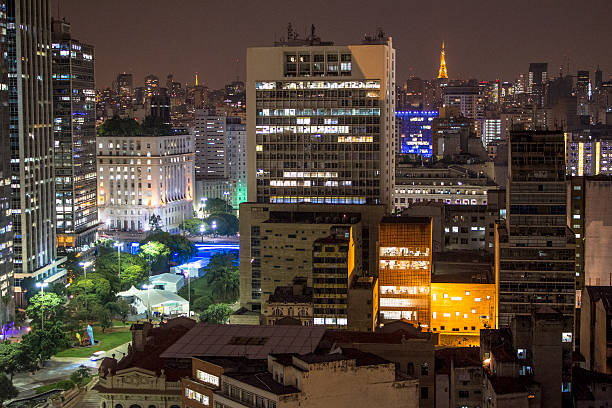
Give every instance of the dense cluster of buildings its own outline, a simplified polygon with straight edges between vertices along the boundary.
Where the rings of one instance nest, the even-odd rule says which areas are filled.
[[[302,39],[291,29],[272,46],[247,49],[247,82],[236,81],[217,91],[196,82],[183,85],[168,74],[165,87],[155,75],[144,77],[144,87],[135,86],[132,74],[119,73],[111,88],[95,90],[93,46],[73,38],[68,22],[51,20],[48,1],[0,0],[0,33],[5,51],[0,56],[0,141],[5,142],[0,163],[0,295],[20,302],[28,284],[61,280],[66,273],[61,265],[68,253],[90,254],[100,233],[138,238],[155,226],[174,233],[184,221],[203,211],[207,199],[220,198],[240,211],[240,308],[230,316],[230,325],[203,325],[182,317],[158,325],[134,324],[132,345],[126,357],[104,359],[97,388],[105,407],[247,407],[267,408],[307,406],[521,407],[604,406],[612,383],[612,281],[606,249],[612,245],[612,221],[608,204],[612,195],[612,81],[603,81],[603,72],[549,75],[547,63],[534,63],[513,82],[450,79],[443,45],[438,79],[411,78],[398,86],[392,38],[380,31],[353,45],[337,45],[312,34]],[[2,316],[8,317],[11,306],[3,302]],[[35,18],[24,9],[42,7]]]

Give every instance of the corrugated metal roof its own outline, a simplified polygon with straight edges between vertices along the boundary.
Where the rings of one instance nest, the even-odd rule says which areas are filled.
[[[163,358],[189,358],[193,356],[243,356],[253,359],[265,359],[270,353],[290,353],[305,354],[313,352],[319,344],[325,332],[325,328],[309,326],[265,326],[243,325],[213,325],[201,323],[194,327],[159,356]]]

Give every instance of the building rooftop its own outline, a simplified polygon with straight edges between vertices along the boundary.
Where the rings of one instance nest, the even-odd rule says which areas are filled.
[[[293,386],[286,386],[274,380],[272,373],[265,371],[255,373],[223,373],[228,377],[239,381],[265,391],[278,395],[296,394],[300,392],[300,390]]]
[[[436,373],[441,373],[450,374],[451,362],[455,368],[482,367],[482,362],[480,359],[480,349],[477,347],[455,347],[449,348],[439,349],[435,351],[435,361]]]
[[[612,375],[588,370],[574,366],[572,369],[572,391],[575,399],[579,401],[594,401],[595,397],[592,391],[594,383],[612,385]]]
[[[326,330],[324,337],[324,341],[331,346],[335,345],[350,344],[366,344],[370,343],[395,344],[403,344],[405,341],[413,339],[429,339],[431,333],[422,333],[417,331],[416,329],[411,331],[401,329],[396,331],[386,333],[384,332],[363,332],[343,330]]]
[[[275,326],[232,325],[214,325],[199,323],[164,351],[160,357],[167,358],[189,358],[193,356],[243,356],[254,359],[263,359],[272,353],[292,353],[305,354],[313,352],[318,346],[325,332],[325,328],[309,326],[291,326],[285,325]]]
[[[398,223],[419,224],[425,224],[430,225],[432,219],[428,217],[422,217],[402,216],[396,217],[398,216],[384,216],[381,221],[381,224],[394,224]]]
[[[338,348],[328,353],[312,353],[296,356],[296,358],[309,364],[316,364],[337,361],[344,361],[355,360],[357,366],[365,366],[389,364],[391,363],[387,360],[370,353],[365,352],[352,348]]]
[[[178,284],[184,280],[184,276],[170,273],[161,273],[163,274],[154,275],[149,278],[149,282],[165,282]]]

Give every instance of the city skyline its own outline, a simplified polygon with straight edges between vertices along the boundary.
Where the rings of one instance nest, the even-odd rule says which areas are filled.
[[[398,84],[412,75],[429,80],[437,76],[441,44],[445,42],[449,78],[468,78],[512,80],[527,70],[528,63],[536,61],[548,62],[551,77],[558,75],[560,64],[566,69],[568,56],[571,74],[583,69],[593,71],[599,66],[607,79],[612,69],[612,55],[601,52],[611,31],[605,20],[611,5],[606,0],[589,0],[589,5],[576,10],[571,1],[513,2],[512,7],[499,4],[483,7],[476,1],[457,3],[441,0],[416,7],[385,2],[364,15],[365,3],[340,1],[318,6],[318,2],[288,7],[277,1],[266,2],[266,7],[242,1],[232,1],[215,4],[215,13],[206,14],[210,7],[204,3],[188,0],[182,8],[170,7],[164,2],[158,1],[119,3],[115,0],[86,4],[72,0],[52,0],[52,15],[63,17],[72,24],[74,35],[96,45],[96,81],[99,89],[110,86],[117,74],[124,71],[134,73],[136,87],[140,85],[146,75],[154,74],[161,78],[172,72],[177,81],[194,83],[197,71],[201,82],[215,89],[237,78],[245,80],[246,48],[250,46],[268,46],[286,34],[286,27],[289,21],[303,38],[313,23],[320,38],[340,44],[359,42],[366,33],[373,33],[379,25],[391,37],[397,50]],[[572,15],[572,24],[581,30],[567,30],[563,19]],[[344,16],[346,24],[337,25],[337,16]],[[133,57],[135,51],[139,52],[139,58]],[[590,13],[596,8],[602,13]]]

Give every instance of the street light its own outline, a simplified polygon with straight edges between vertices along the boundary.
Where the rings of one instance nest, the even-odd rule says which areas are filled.
[[[202,244],[203,242],[203,238],[205,230],[205,226],[203,222],[201,225],[200,223],[199,231],[200,229],[201,238]]]
[[[151,313],[150,296],[150,289],[154,287],[154,285],[150,284],[144,284],[143,286],[142,284],[142,289],[146,289],[147,291],[147,307],[148,311],[147,312],[147,316],[150,321],[151,317]]]
[[[117,247],[118,258],[119,274],[119,284],[121,287],[121,280],[120,282],[121,274],[121,268],[120,255],[122,248],[123,250],[124,244],[122,243],[116,243],[118,242],[114,243],[114,246]]]
[[[88,326],[88,312],[87,291],[87,268],[92,265],[92,261],[88,261],[86,262],[80,262],[79,265],[83,268],[84,272],[85,284],[85,304],[86,314],[85,312],[86,320],[86,326]]]
[[[217,225],[216,221],[212,220],[213,237],[216,238],[216,231]]]
[[[41,330],[44,330],[44,288],[48,286],[48,282],[37,282],[35,287],[39,287],[41,290]]]

